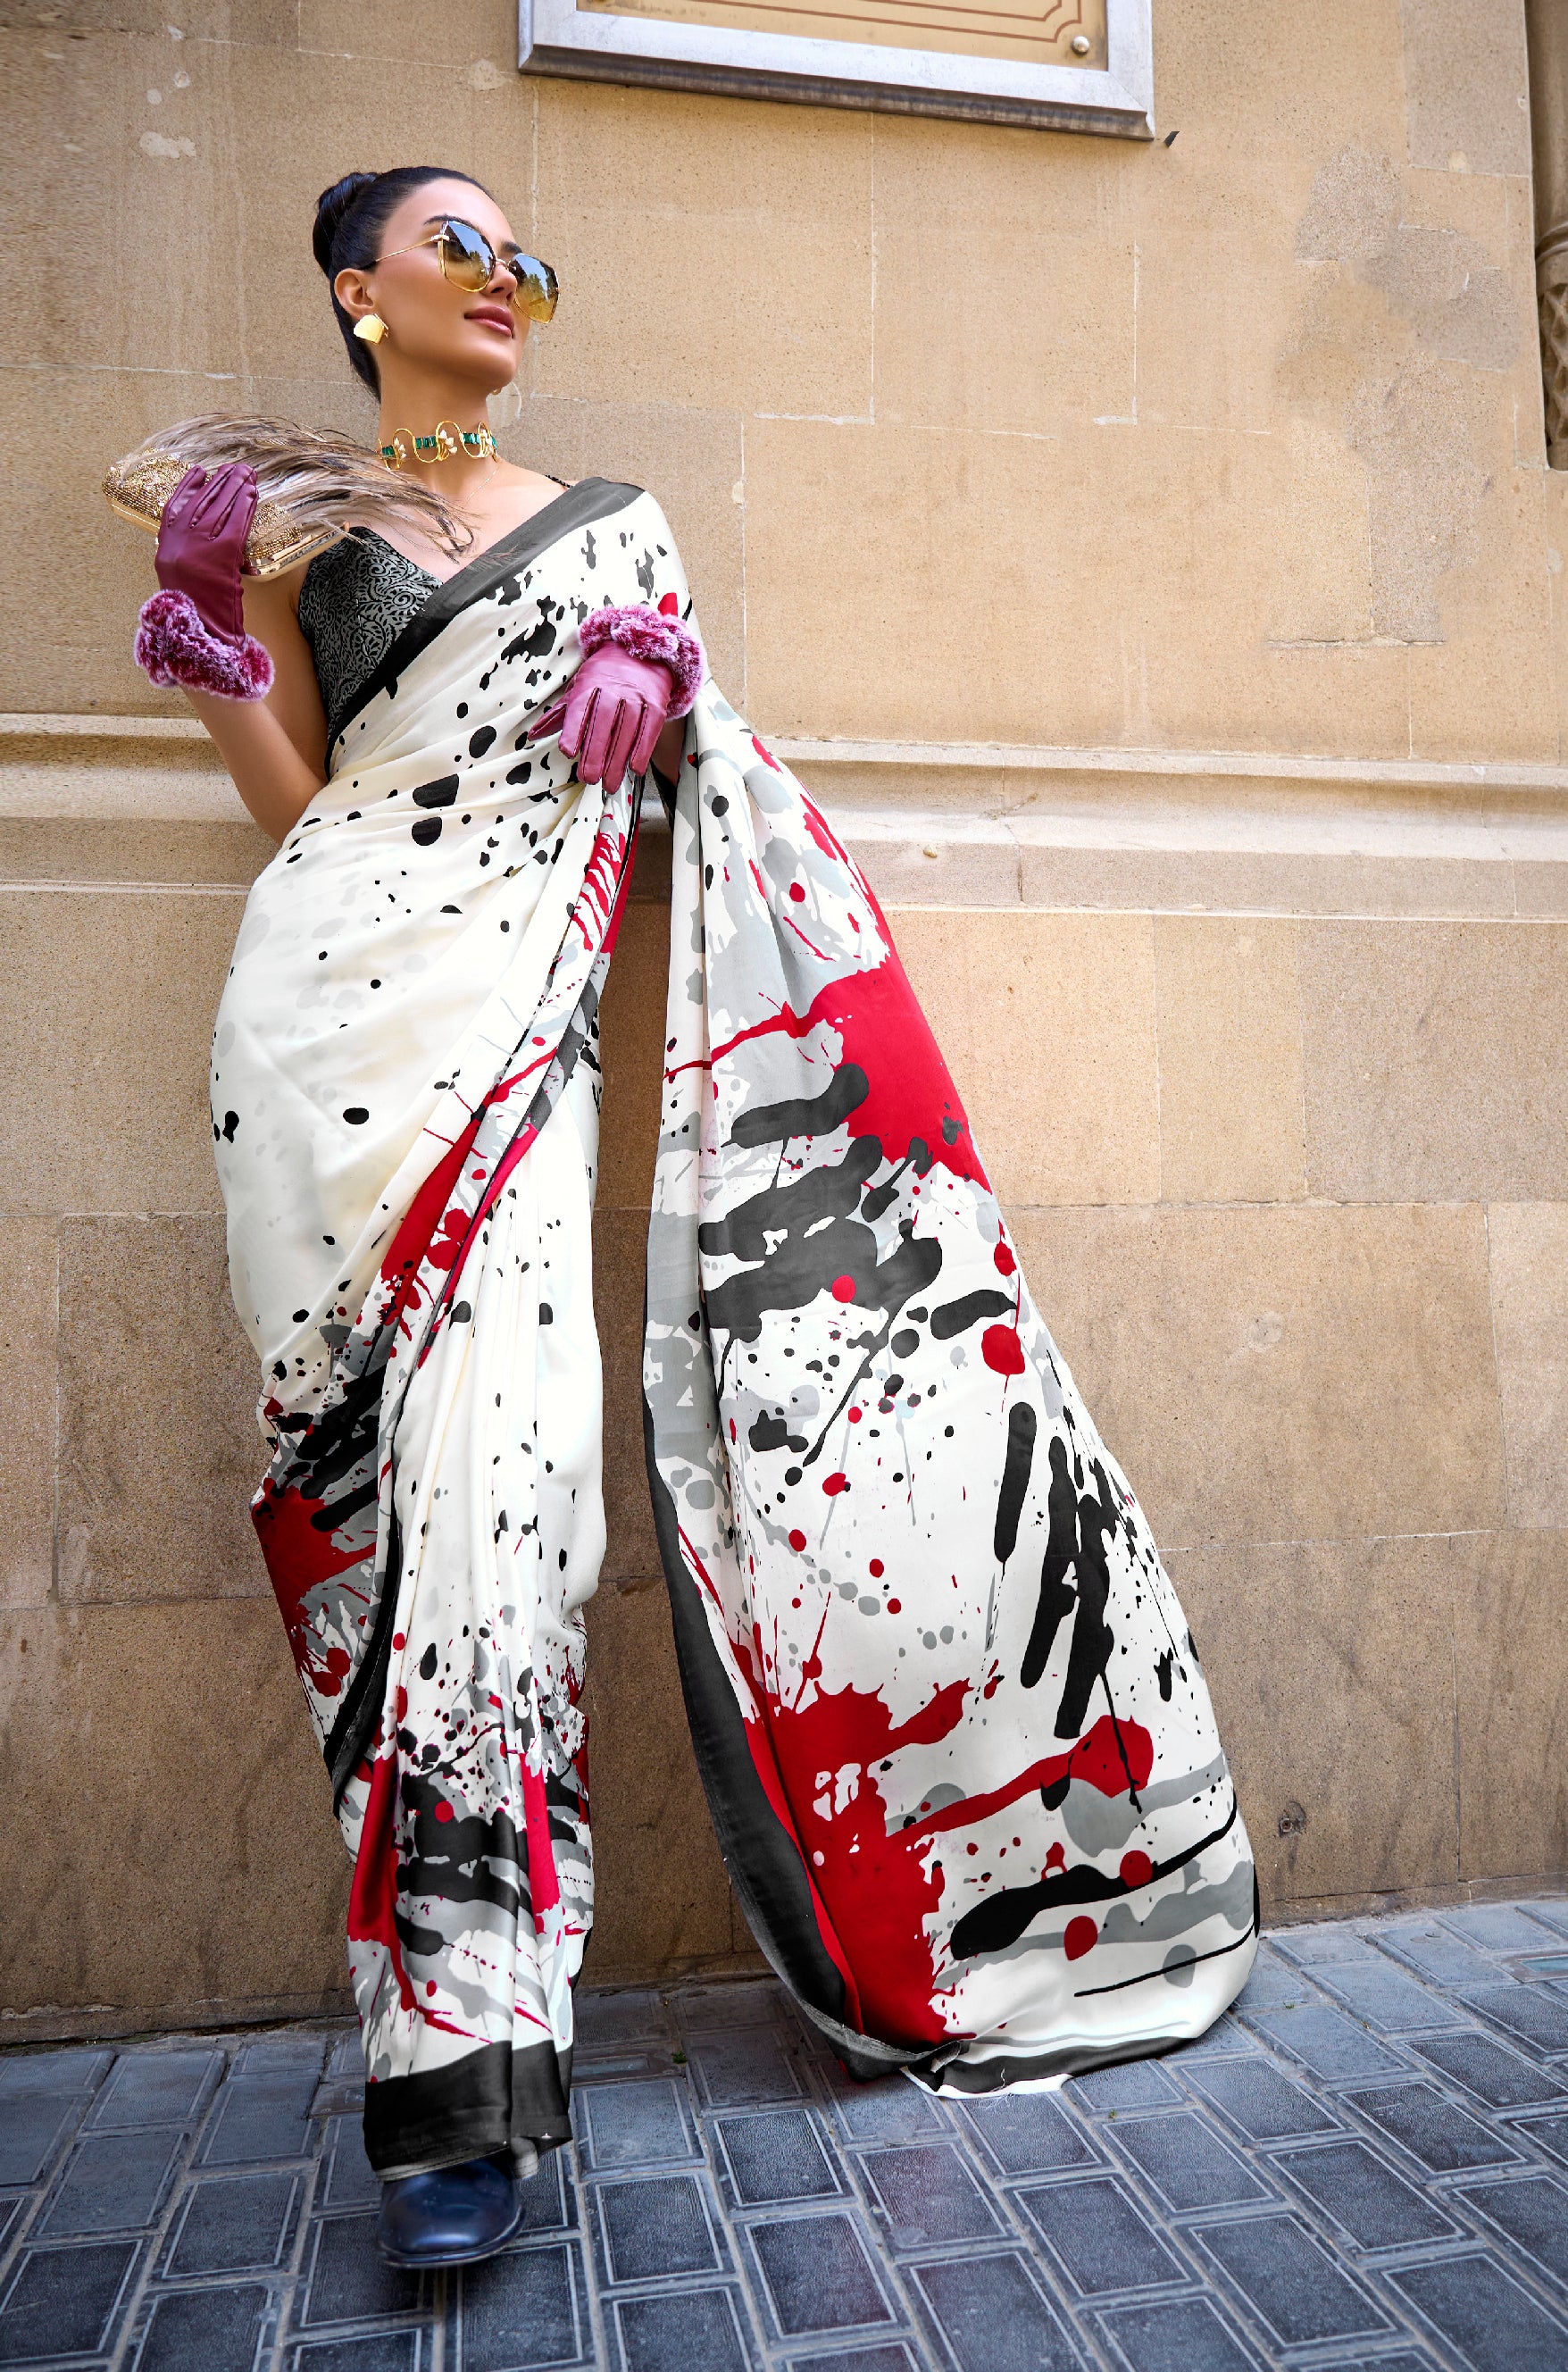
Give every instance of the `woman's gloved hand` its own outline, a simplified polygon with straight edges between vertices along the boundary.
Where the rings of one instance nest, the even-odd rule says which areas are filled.
[[[583,658],[562,693],[529,729],[530,740],[559,729],[562,753],[575,762],[579,780],[615,793],[627,771],[637,776],[647,772],[663,725],[690,712],[704,676],[705,660],[697,634],[676,614],[673,593],[658,610],[644,604],[602,608],[585,616],[578,630]]]
[[[273,663],[263,645],[245,632],[242,584],[245,543],[258,505],[256,474],[248,464],[233,462],[210,475],[198,466],[187,471],[163,507],[155,563],[161,591],[143,606],[134,648],[135,658],[154,681],[241,700],[262,699],[273,685]]]
[[[606,640],[581,660],[563,694],[535,724],[528,738],[535,739],[559,728],[562,753],[575,762],[578,779],[585,784],[601,783],[607,793],[614,794],[628,769],[635,776],[646,772],[675,694],[671,670],[660,662],[636,657],[613,642]]]

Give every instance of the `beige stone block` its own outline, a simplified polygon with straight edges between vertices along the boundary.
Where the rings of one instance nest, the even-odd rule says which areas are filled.
[[[1090,1412],[1146,1509],[1157,1541],[1169,1547],[1481,1529],[1504,1520],[1503,1450],[1493,1355],[1482,1214],[1477,1209],[1235,1207],[1220,1210],[1019,1212],[1015,1235],[1035,1299],[1076,1378]]]
[[[1558,756],[1568,751],[1568,471],[1545,471],[1542,477],[1542,509],[1547,583],[1551,614],[1551,677]]]
[[[907,908],[891,918],[900,954],[970,1117],[980,1151],[999,1197],[1009,1205],[1144,1202],[1157,1194],[1158,1156],[1152,932],[1147,916],[935,912]]]
[[[249,1503],[266,1464],[254,1416],[260,1371],[229,1303],[224,1222],[216,1217],[67,1219],[61,1227],[58,1588],[65,1602],[270,1597],[269,1583],[249,1517]]]
[[[1267,642],[1272,646],[1318,646],[1370,642],[1374,632],[1368,487],[1365,465],[1347,446],[1341,425],[1298,417],[1281,425],[1277,448],[1283,467],[1267,537],[1272,562],[1267,595]]]
[[[1067,419],[1086,423],[1102,414],[1131,417],[1134,408],[1136,265],[1129,229],[1114,218],[1091,143],[1042,142],[1026,131],[892,118],[876,130],[876,413],[878,423],[987,428],[1051,435]]]
[[[603,1489],[608,1539],[603,1572],[606,1583],[642,1580],[662,1573],[651,1509],[644,1450],[642,1389],[643,1320],[648,1219],[646,1209],[600,1209],[594,1223],[595,1306],[603,1369],[604,1412]]]
[[[1305,1192],[1299,1005],[1294,924],[1161,916],[1154,923],[1158,1041],[1161,1199],[1173,1202],[1290,1201]]]
[[[1482,23],[1469,0],[1401,0],[1411,162],[1415,166],[1481,173],[1525,174],[1530,169],[1530,142],[1523,8],[1497,12]]]
[[[1098,630],[1110,588],[1090,563],[1093,550],[1115,543],[1114,527],[1103,522],[1074,547],[1081,518],[1059,443],[958,431],[937,440],[914,429],[763,418],[747,424],[748,692],[754,719],[765,732],[853,738],[1099,744],[1121,739],[1127,713],[1124,636]]]
[[[1214,848],[1086,847],[1058,843],[1049,827],[1032,839],[1023,820],[1015,826],[1020,843],[1022,902],[1036,907],[1080,907],[1261,915],[1506,916],[1526,909],[1521,876],[1533,874],[1530,893],[1544,913],[1568,915],[1568,887],[1562,866],[1527,867],[1498,861]]]
[[[513,459],[568,479],[590,475],[644,486],[656,496],[669,521],[687,575],[712,672],[737,706],[745,703],[744,578],[744,505],[737,497],[743,477],[742,428],[735,415],[667,405],[603,402],[536,394],[528,400],[517,426],[501,435],[502,448]]]
[[[330,1790],[273,1606],[236,1603],[34,1609],[0,1617],[0,1793],[7,1808],[0,1865],[6,1915],[0,2006],[163,2009],[171,2006],[316,1994],[346,1983],[343,1930],[349,1867],[331,1813]]]
[[[592,1982],[660,1981],[694,1965],[728,1959],[736,1948],[729,1886],[713,1831],[686,1723],[663,1578],[622,1586],[604,1585],[589,1607],[587,1697],[595,1859],[595,1928],[587,1972]]]
[[[659,1128],[664,1062],[669,939],[668,893],[663,906],[639,900],[629,903],[611,964],[600,1013],[603,1085],[597,1204],[601,1215],[621,1208],[648,1211]]]
[[[179,693],[155,691],[131,657],[137,610],[156,588],[152,537],[110,515],[99,490],[109,462],[160,426],[221,402],[223,390],[174,375],[112,370],[52,370],[46,375],[17,369],[0,372],[0,432],[12,462],[0,482],[0,541],[17,561],[0,582],[0,707],[7,711],[190,714]],[[47,437],[37,435],[37,409],[46,387],[51,424]]]
[[[1561,1203],[1493,1203],[1487,1214],[1493,1314],[1507,1466],[1509,1518],[1514,1527],[1568,1529],[1568,1207]]]
[[[0,1129],[0,1207],[17,1211],[212,1211],[218,1206],[207,1088],[210,1031],[240,916],[236,893],[17,890],[0,894],[0,1064],[11,1084]]]
[[[861,869],[882,907],[933,905],[952,909],[1016,908],[1019,903],[1019,850],[1008,826],[964,819],[955,830],[949,819],[914,812],[870,817],[848,808],[830,795],[824,811],[842,843]]]
[[[1490,922],[1321,922],[1303,925],[1299,943],[1308,1186],[1311,1193],[1361,1200],[1568,1200],[1568,937],[1556,923]]]
[[[1453,1609],[1457,1596],[1470,1586],[1476,1559],[1474,1541],[1406,1538],[1202,1549],[1172,1557],[1170,1575],[1195,1634],[1256,1857],[1266,1918],[1272,1904],[1452,1884],[1457,1875],[1458,1833],[1454,1758]]]
[[[1174,203],[1168,194],[1130,227],[1135,241],[1137,285],[1137,415],[1140,423],[1264,432],[1276,424],[1276,357],[1286,343],[1298,292],[1291,258],[1294,224],[1285,210],[1290,182],[1282,190],[1275,180],[1223,171],[1192,176]],[[1180,180],[1192,153],[1176,157],[1191,135],[1184,130],[1169,157]]]
[[[398,18],[397,59],[443,57],[460,62],[501,62],[508,84],[516,82],[517,13],[511,0],[413,0]],[[297,44],[304,52],[328,52],[355,57],[384,71],[388,59],[388,19],[379,0],[301,0],[297,11]]]
[[[51,882],[219,886],[246,890],[275,852],[274,843],[256,826],[246,821],[182,822],[160,817],[122,821],[109,818],[57,816],[23,818],[0,816],[0,884]]]
[[[1163,0],[1154,14],[1156,91],[1161,124],[1180,128],[1180,137],[1168,156],[1177,173],[1192,174],[1216,159],[1280,173],[1303,157],[1313,163],[1352,139],[1375,151],[1402,149],[1404,130],[1399,0],[1323,0],[1308,22],[1271,0],[1239,0],[1217,12],[1211,0]],[[1160,194],[1163,186],[1148,170],[1144,186]],[[1149,166],[1165,172],[1161,157],[1150,152]]]
[[[1415,644],[1410,652],[1411,755],[1446,759],[1552,761],[1559,752],[1559,722],[1552,653],[1552,580],[1548,574],[1548,520],[1542,487],[1549,473],[1538,468],[1506,469],[1470,488],[1461,481],[1455,504],[1453,564],[1434,585],[1442,638]],[[1431,539],[1443,533],[1446,503],[1423,489],[1422,518],[1411,517],[1408,533]]]
[[[1455,1642],[1462,1877],[1495,1879],[1561,1874],[1568,1867],[1568,1666],[1562,1650],[1568,1612],[1568,1535],[1559,1531],[1511,1531],[1480,1543],[1473,1580],[1457,1598]]]
[[[0,1606],[32,1607],[43,1603],[52,1587],[54,1510],[56,1417],[57,1257],[54,1224],[46,1220],[10,1219],[0,1245]]]
[[[537,242],[561,273],[564,299],[547,340],[538,342],[535,383],[541,393],[592,400],[865,417],[870,410],[872,334],[871,118],[838,109],[807,110],[557,79],[532,84],[538,112]],[[588,157],[614,158],[613,173],[584,169]]]

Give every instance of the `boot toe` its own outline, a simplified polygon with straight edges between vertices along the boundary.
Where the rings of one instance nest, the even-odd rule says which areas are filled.
[[[508,2168],[493,2158],[481,2158],[456,2166],[392,2180],[383,2185],[377,2236],[381,2255],[393,2264],[412,2268],[476,2262],[505,2244],[518,2229],[522,2215],[519,2187]]]

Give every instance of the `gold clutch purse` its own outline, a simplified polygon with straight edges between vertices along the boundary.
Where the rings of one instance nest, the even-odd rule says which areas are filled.
[[[114,513],[156,534],[166,502],[192,465],[214,471],[236,460],[249,464],[256,473],[259,504],[245,546],[246,571],[261,579],[298,567],[357,526],[374,527],[395,514],[456,554],[472,539],[431,488],[390,472],[379,456],[341,435],[260,418],[211,416],[184,422],[163,430],[110,466],[101,488]]]

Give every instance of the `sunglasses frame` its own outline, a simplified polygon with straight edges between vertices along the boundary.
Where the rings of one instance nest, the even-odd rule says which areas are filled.
[[[456,228],[470,236],[490,258],[490,268],[477,287],[463,292],[478,295],[487,288],[498,267],[507,270],[515,284],[509,301],[514,310],[541,323],[552,320],[559,302],[559,283],[552,266],[518,248],[512,258],[498,252],[487,236],[462,216],[445,217],[436,231],[401,250],[387,251],[371,269],[396,256],[412,253],[427,247],[435,247],[441,273],[449,284],[463,288],[464,285],[449,267],[448,240]],[[539,300],[528,297],[517,264],[534,267],[544,293]]]

